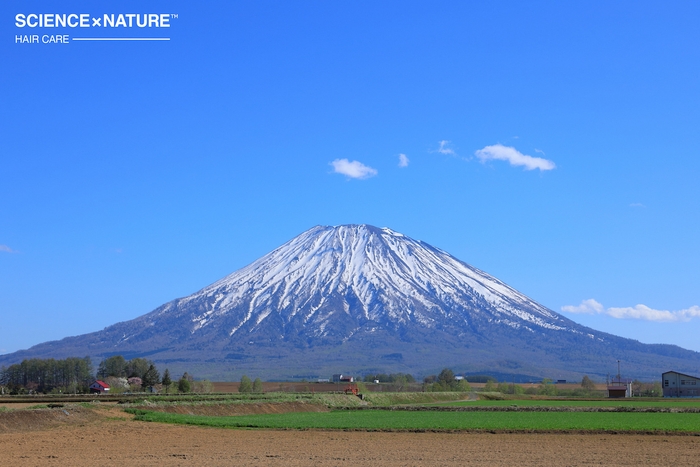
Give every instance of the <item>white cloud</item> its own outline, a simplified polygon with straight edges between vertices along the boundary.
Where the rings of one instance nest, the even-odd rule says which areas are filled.
[[[500,144],[495,144],[476,151],[475,155],[483,162],[490,160],[503,160],[507,161],[514,166],[524,166],[526,170],[531,170],[538,169],[541,171],[554,169],[556,167],[554,162],[543,158],[526,155],[521,153],[513,147],[504,146]]]
[[[0,252],[13,253],[17,252],[8,246],[3,244],[1,245],[0,246]]]
[[[569,305],[561,307],[561,310],[566,312],[580,314],[595,314],[603,312],[604,308],[602,304],[593,299],[588,299],[582,301],[580,305],[576,306]]]
[[[631,319],[661,322],[687,322],[694,318],[700,318],[700,306],[693,306],[689,308],[675,311],[661,310],[656,310],[642,304],[639,304],[633,307],[616,307],[606,308],[594,299],[582,300],[581,305],[575,306],[570,305],[561,307],[562,311],[570,313],[599,314],[603,314],[618,319]]]
[[[644,204],[640,203],[632,203],[631,202],[630,207],[647,208],[646,207]]]
[[[434,152],[437,152],[441,154],[450,155],[456,155],[456,152],[449,146],[451,146],[451,142],[447,140],[443,140],[439,142],[439,148]]]
[[[402,153],[397,157],[399,157],[399,161],[398,166],[403,168],[408,166],[410,161],[408,157],[404,154]]]
[[[330,163],[333,167],[335,173],[339,173],[355,179],[366,179],[377,175],[378,171],[375,169],[365,165],[358,161],[350,161],[347,159],[336,159]]]
[[[676,311],[660,310],[656,310],[648,307],[642,304],[639,304],[634,307],[616,308],[608,308],[606,312],[609,316],[620,319],[638,319],[652,321],[659,321],[676,322],[681,321],[685,322],[695,318],[700,318],[700,306],[695,306],[681,310]]]

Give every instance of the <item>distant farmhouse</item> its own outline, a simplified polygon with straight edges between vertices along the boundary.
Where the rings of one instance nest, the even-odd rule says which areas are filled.
[[[109,391],[110,387],[108,384],[100,380],[95,380],[89,387],[91,393],[105,393]]]
[[[673,371],[669,371],[662,374],[663,396],[666,397],[700,397],[700,377],[692,376]]]
[[[335,374],[333,375],[332,376],[332,382],[337,383],[341,383],[345,382],[352,383],[354,382],[354,377],[346,375],[340,374]]]

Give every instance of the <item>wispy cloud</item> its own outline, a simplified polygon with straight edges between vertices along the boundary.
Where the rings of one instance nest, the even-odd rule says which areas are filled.
[[[475,152],[475,155],[483,162],[490,160],[503,160],[508,162],[514,166],[522,166],[527,170],[539,169],[540,171],[551,170],[556,167],[553,161],[542,158],[525,155],[520,152],[513,147],[505,146],[499,144],[487,146]]]
[[[570,313],[589,314],[604,314],[611,317],[619,319],[631,319],[662,322],[687,322],[694,318],[700,318],[700,306],[693,306],[689,308],[675,311],[653,309],[643,304],[639,304],[633,307],[616,307],[606,308],[594,299],[588,299],[582,301],[580,305],[573,306],[571,305],[561,307],[562,311]]]
[[[602,304],[593,299],[588,299],[582,301],[580,305],[576,306],[572,305],[569,305],[561,307],[561,310],[569,313],[584,314],[596,314],[604,312],[604,308]]]
[[[646,208],[646,206],[644,204],[640,203],[636,202],[638,203],[632,203],[631,202],[630,207],[639,208]]]
[[[347,159],[336,159],[330,163],[333,167],[335,173],[343,174],[351,178],[360,179],[366,179],[377,175],[378,171],[371,167],[365,165],[358,161],[350,161]]]
[[[634,307],[616,308],[608,308],[606,311],[607,314],[615,318],[624,319],[639,319],[653,321],[688,321],[694,318],[700,318],[700,306],[695,306],[681,310],[676,311],[660,310],[656,310],[641,304]]]
[[[439,142],[439,147],[434,151],[441,154],[448,155],[456,155],[456,153],[452,147],[450,146],[452,145],[450,141],[446,140],[443,140]]]
[[[8,246],[3,244],[1,244],[0,247],[0,252],[12,253],[16,253],[17,252]]]
[[[402,153],[398,155],[399,159],[399,161],[398,166],[402,168],[408,166],[410,161],[408,157],[404,154]]]

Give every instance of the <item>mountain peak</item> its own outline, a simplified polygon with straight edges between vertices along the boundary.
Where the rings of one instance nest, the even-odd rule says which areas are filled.
[[[216,322],[211,317],[226,315],[235,322],[230,331],[230,336],[245,328],[249,333],[263,326],[265,321],[281,322],[284,329],[290,322],[305,335],[327,337],[334,335],[340,339],[348,338],[362,326],[378,326],[396,330],[409,324],[427,328],[458,328],[471,325],[475,320],[533,331],[537,328],[568,330],[568,321],[485,273],[462,262],[440,250],[389,229],[361,225],[317,226],[308,230],[253,263],[183,300],[201,302],[206,312],[193,317],[195,332]],[[333,324],[341,313],[350,317],[356,325],[341,332]],[[333,308],[326,313],[317,313],[327,302]]]

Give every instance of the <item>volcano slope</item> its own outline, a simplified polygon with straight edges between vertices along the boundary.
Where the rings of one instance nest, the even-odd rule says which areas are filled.
[[[25,358],[59,358],[88,355],[97,360],[117,353],[129,358],[146,357],[175,372],[185,371],[218,380],[236,380],[243,374],[269,379],[328,377],[335,373],[404,372],[421,375],[449,367],[458,372],[489,373],[516,380],[538,377],[578,379],[584,374],[600,377],[615,371],[617,359],[624,361],[625,375],[648,380],[669,369],[693,373],[700,367],[700,354],[670,345],[647,345],[583,327],[541,305],[488,274],[465,263],[439,249],[386,228],[365,225],[317,226],[303,233],[249,265],[191,295],[169,302],[139,318],[107,327],[102,331],[41,344],[29,349],[0,357],[0,364],[16,363]]]

